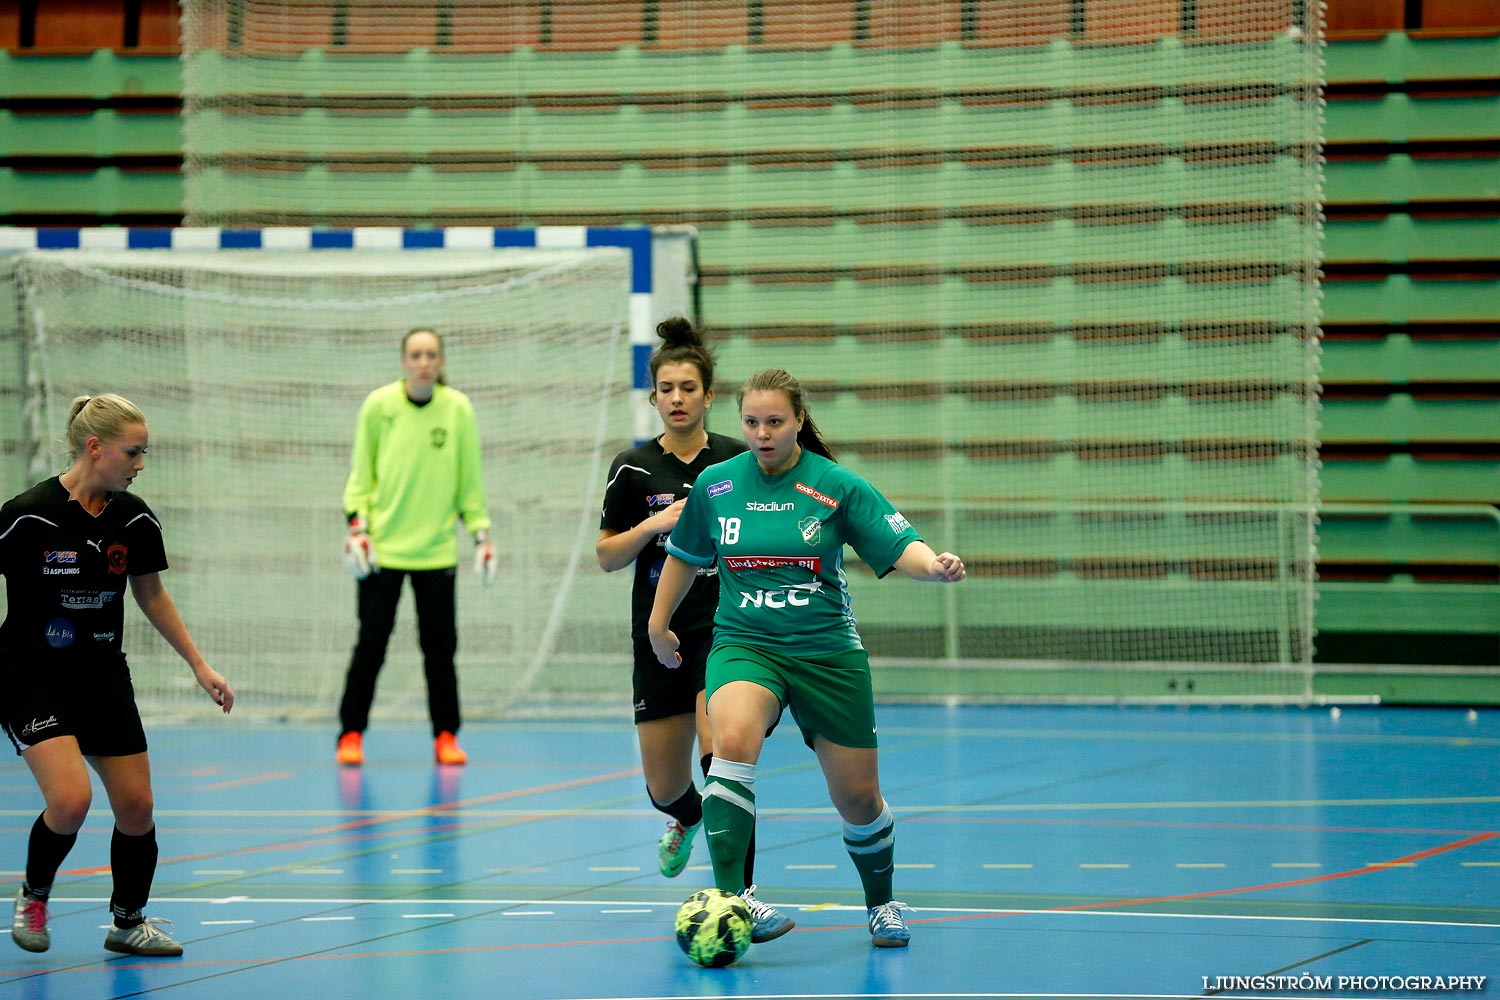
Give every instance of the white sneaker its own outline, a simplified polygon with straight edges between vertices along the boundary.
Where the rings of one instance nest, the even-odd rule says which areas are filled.
[[[113,952],[145,956],[179,956],[184,952],[181,944],[159,928],[163,924],[171,924],[170,920],[158,918],[145,918],[138,926],[121,928],[112,924],[104,943],[105,949]]]

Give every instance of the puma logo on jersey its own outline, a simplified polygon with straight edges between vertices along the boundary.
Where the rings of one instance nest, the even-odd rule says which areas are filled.
[[[100,541],[89,540],[85,539],[86,544],[92,547],[102,555],[102,551]]]

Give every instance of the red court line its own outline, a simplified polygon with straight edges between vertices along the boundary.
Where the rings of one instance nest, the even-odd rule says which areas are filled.
[[[1257,892],[1337,880],[1371,873],[1500,837],[1500,832],[1488,832],[1398,858],[1392,861],[1367,865],[1360,868],[1288,881],[1186,894],[1044,908],[1036,911],[1007,911],[988,914],[970,914],[914,920],[913,924],[975,919],[998,916],[1015,916],[1031,912],[1070,912],[1125,907],[1165,902],[1182,901]]]
[[[281,780],[295,776],[295,772],[283,771],[228,780],[202,786],[201,791],[215,791],[271,781]]]
[[[1463,836],[1488,832],[1474,829],[1349,826],[1309,824],[1277,824],[1210,822],[1053,818],[924,816],[902,817],[902,823],[971,823],[1005,825],[1084,826],[1190,829],[1215,829],[1300,832],[1435,835]],[[778,821],[813,821],[813,817],[773,817],[766,818]]]
[[[594,784],[642,775],[640,767],[626,770],[521,789],[410,810],[390,813],[313,830],[315,834],[329,833],[442,812],[532,795],[589,786]]]
[[[1038,912],[1068,912],[1101,909],[1247,893],[1335,880],[1384,870],[1388,866],[1411,862],[1499,837],[1500,833],[1489,832],[1448,844],[1442,845],[1386,862],[1350,870],[1283,882],[1189,894],[1047,908],[1029,911],[1008,911],[916,919],[910,923],[933,923],[1027,915]],[[173,967],[272,964],[281,961],[324,961],[334,959],[364,959],[487,952],[656,942],[670,939],[670,934],[645,937],[583,941],[549,942],[452,948],[292,956],[282,959],[272,958],[173,963]],[[46,971],[53,972],[81,972],[160,968],[160,963],[129,965],[107,963],[102,965]],[[861,924],[798,929],[792,933],[810,933],[847,930],[865,927]],[[0,972],[3,976],[20,973]],[[37,970],[23,970],[33,974]]]
[[[314,835],[340,832],[377,824],[418,817],[438,815],[453,810],[482,804],[586,786],[641,775],[640,767],[625,770],[520,789],[413,810],[391,813],[313,830]],[[414,831],[394,831],[351,838],[345,837],[322,839],[306,838],[276,843],[161,858],[160,865],[275,851],[303,849],[331,844],[421,833],[447,832],[475,824],[453,823],[440,827]],[[111,869],[106,865],[66,870],[60,873],[72,876],[88,876],[108,874]],[[539,814],[535,816],[515,816],[512,820],[530,820],[544,818]],[[17,881],[24,876],[0,877],[0,883]]]

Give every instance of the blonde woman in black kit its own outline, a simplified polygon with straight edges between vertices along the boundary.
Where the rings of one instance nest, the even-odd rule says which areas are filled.
[[[712,572],[699,575],[671,621],[682,641],[680,667],[669,669],[658,662],[645,633],[665,552],[663,541],[675,525],[699,471],[747,450],[741,439],[707,432],[705,420],[713,401],[714,359],[698,330],[682,317],[661,322],[656,331],[662,343],[650,358],[653,404],[662,420],[663,432],[654,439],[619,454],[612,463],[607,482],[596,552],[601,568],[610,573],[634,564],[632,596],[633,696],[634,714],[649,798],[655,808],[670,818],[658,845],[659,868],[664,877],[677,877],[686,866],[702,819],[702,800],[692,775],[692,743],[697,737],[702,771],[707,774],[713,746],[704,705],[704,671],[719,588]],[[745,901],[754,919],[753,942],[773,940],[791,929],[794,921],[753,897],[753,839],[745,863]]]
[[[159,927],[164,921],[143,916],[158,857],[147,745],[121,643],[125,582],[145,617],[188,664],[199,684],[226,714],[235,698],[227,682],[200,655],[159,575],[167,567],[160,523],[145,502],[126,492],[144,466],[148,439],[144,416],[131,402],[115,395],[75,398],[66,433],[73,462],[65,473],[37,484],[0,508],[0,571],[7,579],[8,610],[0,634],[0,723],[31,771],[47,805],[30,830],[25,880],[16,896],[11,939],[28,952],[48,950],[47,901],[55,877],[90,809],[92,793],[86,762],[100,775],[116,822],[110,850],[112,921],[103,944],[108,951],[149,956],[180,956],[183,947]]]

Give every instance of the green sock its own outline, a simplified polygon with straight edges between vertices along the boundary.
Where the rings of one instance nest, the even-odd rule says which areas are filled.
[[[746,887],[743,883],[746,856],[755,828],[755,765],[725,760],[716,756],[711,765],[703,793],[703,820],[713,865],[716,887],[736,894]]]
[[[861,878],[867,907],[881,905],[893,899],[894,819],[887,803],[878,818],[867,824],[856,826],[845,822],[843,832],[845,845]]]

